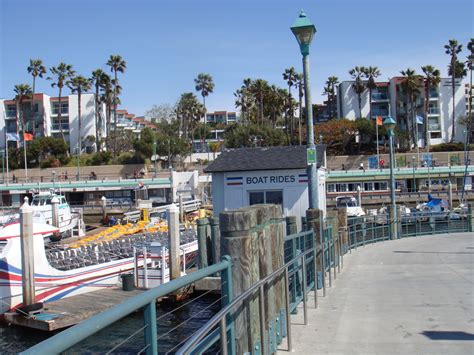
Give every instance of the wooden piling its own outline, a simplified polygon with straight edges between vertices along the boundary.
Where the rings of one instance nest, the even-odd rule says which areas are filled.
[[[286,219],[286,234],[289,235],[295,234],[297,233],[297,229],[296,218],[295,216],[287,216]]]
[[[199,261],[198,259],[199,264],[199,268],[204,268],[208,266],[208,262],[207,239],[207,229],[209,222],[207,218],[202,218],[197,220],[197,229],[198,245]]]
[[[59,228],[59,200],[55,195],[51,201],[52,209],[52,225]]]
[[[220,245],[220,237],[219,222],[219,218],[215,217],[211,217],[210,219],[209,217],[211,232],[212,250],[212,254],[213,264],[217,263],[221,260]]]
[[[169,249],[169,257],[170,279],[172,280],[177,278],[181,276],[180,269],[180,242],[179,219],[179,210],[175,204],[171,204],[167,210],[168,218],[168,227]]]
[[[21,253],[22,277],[22,286],[23,306],[31,305],[36,303],[35,297],[34,260],[33,212],[33,208],[29,205],[27,196],[26,198],[25,196],[24,203],[20,209],[20,231]]]
[[[256,226],[256,211],[248,208],[234,211],[225,211],[220,214],[221,246],[221,251],[222,255],[230,255],[232,261],[233,269],[232,273],[233,279],[233,295],[237,296],[252,286],[255,281],[258,251],[254,242],[258,239],[252,240],[252,233],[255,234],[253,230]],[[254,344],[258,331],[258,301],[254,298],[243,303],[235,312],[235,333],[236,353],[241,354],[249,352],[254,353],[256,344]]]

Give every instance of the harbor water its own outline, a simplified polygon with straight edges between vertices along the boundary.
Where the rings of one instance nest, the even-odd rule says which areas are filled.
[[[158,348],[160,354],[173,354],[184,343],[187,338],[204,324],[221,308],[219,295],[208,294],[204,295],[197,294],[181,302],[174,303],[168,302],[163,302],[157,307],[158,331]],[[81,353],[108,353],[123,354],[139,353],[144,347],[143,331],[138,330],[143,327],[143,317],[141,311],[130,315],[81,342],[69,349],[66,353],[76,354]],[[16,354],[56,334],[8,325],[0,323],[0,348],[2,354]],[[136,332],[138,333],[115,349],[113,348]]]

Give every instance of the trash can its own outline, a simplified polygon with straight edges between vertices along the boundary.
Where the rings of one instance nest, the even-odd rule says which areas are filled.
[[[123,291],[130,291],[134,290],[134,275],[132,274],[123,274],[121,275],[122,283],[122,287]]]

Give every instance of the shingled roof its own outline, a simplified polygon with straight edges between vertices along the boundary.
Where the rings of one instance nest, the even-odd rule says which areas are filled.
[[[241,171],[270,170],[295,169],[307,168],[306,153],[306,146],[279,146],[277,147],[266,147],[248,148],[232,149],[222,152],[203,172],[210,173]],[[324,165],[324,154],[326,147],[325,145],[317,145],[317,167]]]

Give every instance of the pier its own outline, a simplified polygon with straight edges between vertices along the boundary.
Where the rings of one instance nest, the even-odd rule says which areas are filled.
[[[124,291],[120,288],[116,287],[91,292],[46,303],[44,309],[40,314],[28,316],[14,312],[5,314],[5,320],[13,325],[15,325],[47,331],[52,331],[69,327],[75,325],[88,318],[105,311],[122,302],[145,291],[140,289],[135,289],[131,291]]]
[[[292,316],[293,330],[293,349],[295,354],[413,354],[417,353],[442,354],[470,354],[474,353],[473,293],[474,271],[474,239],[472,233],[457,233],[417,238],[406,238],[379,244],[369,245],[347,256],[344,260],[344,271],[338,277],[335,287],[328,291],[327,297],[321,297],[318,309],[308,308],[308,326],[303,326],[302,312]],[[278,354],[287,354],[285,350]]]

